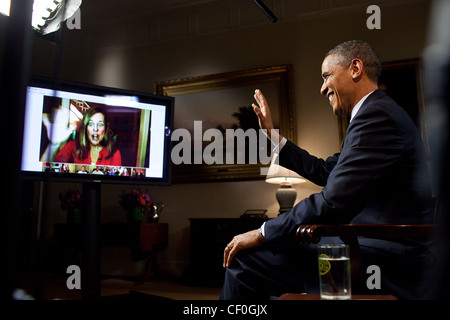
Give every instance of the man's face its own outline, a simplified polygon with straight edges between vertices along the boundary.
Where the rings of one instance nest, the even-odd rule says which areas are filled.
[[[345,67],[338,64],[335,55],[331,55],[326,57],[322,64],[322,72],[323,84],[320,90],[321,94],[326,96],[328,99],[335,115],[350,115],[353,106],[352,103],[352,87],[353,81],[351,71],[351,66]]]

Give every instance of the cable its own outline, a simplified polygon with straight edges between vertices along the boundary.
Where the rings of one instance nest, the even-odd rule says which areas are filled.
[[[274,24],[278,19],[272,11],[260,0],[253,0],[254,2],[263,12]]]

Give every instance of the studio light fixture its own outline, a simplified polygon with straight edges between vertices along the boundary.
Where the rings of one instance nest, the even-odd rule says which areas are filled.
[[[4,15],[9,16],[10,12],[10,1],[12,0],[0,0],[0,13]]]
[[[5,16],[9,16],[9,10],[11,6],[11,0],[0,0],[0,13],[4,15]]]
[[[57,31],[59,28],[61,23],[74,15],[81,5],[82,0],[34,0],[33,9],[32,24],[33,28],[44,35],[50,33]]]
[[[33,9],[31,25],[37,31],[43,35],[54,32],[59,29],[61,23],[74,15],[81,5],[82,0],[33,0]],[[11,0],[0,0],[0,13],[9,16],[10,12]],[[19,0],[12,0],[17,1]]]

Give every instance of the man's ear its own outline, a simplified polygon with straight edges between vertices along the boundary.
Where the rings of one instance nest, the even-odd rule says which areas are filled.
[[[351,63],[351,73],[352,77],[355,81],[359,81],[361,78],[363,73],[363,69],[364,67],[363,62],[359,59],[353,59]]]

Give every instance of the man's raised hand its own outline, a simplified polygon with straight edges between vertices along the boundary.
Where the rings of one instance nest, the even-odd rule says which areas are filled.
[[[259,120],[259,124],[262,130],[266,130],[266,134],[270,140],[272,134],[275,130],[270,109],[268,105],[267,101],[262,93],[260,89],[256,89],[255,92],[254,97],[257,103],[257,104],[253,103],[252,106]],[[278,133],[279,139],[271,139],[277,142],[281,141],[282,137]]]

